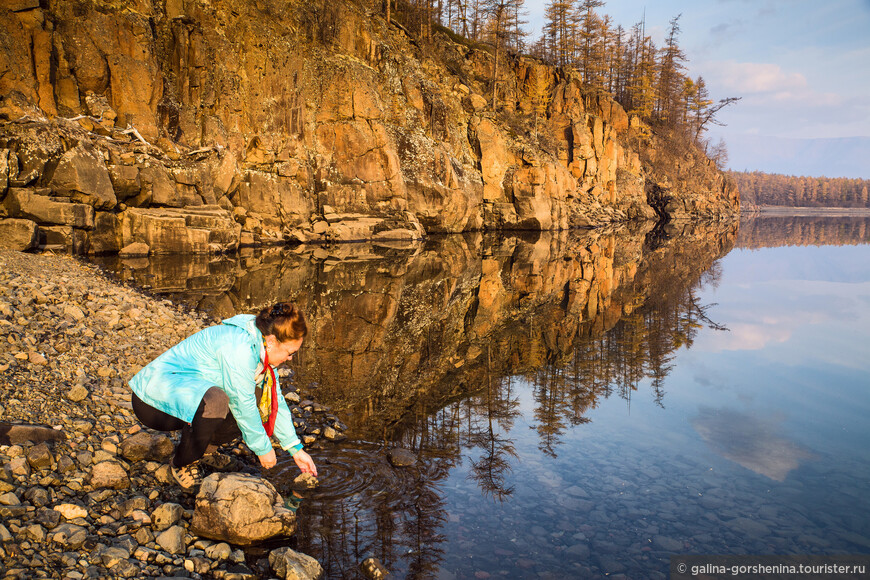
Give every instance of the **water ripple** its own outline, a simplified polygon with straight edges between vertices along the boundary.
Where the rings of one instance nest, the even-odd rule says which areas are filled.
[[[397,507],[405,502],[407,498],[419,484],[420,471],[417,467],[405,468],[396,468],[390,464],[383,446],[372,444],[357,443],[352,447],[331,448],[312,452],[318,471],[318,488],[304,493],[307,499],[317,502],[328,502],[353,498],[360,502],[377,498],[378,503]],[[289,458],[279,463],[273,482],[283,494],[290,488],[294,479],[300,472],[294,462]]]

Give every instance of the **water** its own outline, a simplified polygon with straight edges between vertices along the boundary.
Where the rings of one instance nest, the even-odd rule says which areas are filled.
[[[311,450],[321,473],[321,486],[302,500],[296,546],[321,561],[329,578],[357,578],[359,561],[374,555],[398,578],[540,578],[593,577],[665,578],[672,554],[870,554],[870,352],[870,249],[866,219],[827,220],[772,218],[734,226],[711,226],[497,239],[454,236],[419,247],[360,246],[253,255],[240,262],[214,261],[170,269],[188,272],[184,283],[173,282],[157,264],[118,267],[118,271],[177,300],[223,315],[252,310],[288,294],[308,311],[312,330],[296,368],[297,381],[350,425],[351,440]],[[415,467],[395,468],[386,460],[388,447],[411,448],[420,459]],[[298,470],[285,460],[273,481],[284,491]]]

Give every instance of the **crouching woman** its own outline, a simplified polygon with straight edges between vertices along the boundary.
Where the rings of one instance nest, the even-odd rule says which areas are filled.
[[[209,448],[231,441],[240,434],[248,447],[257,455],[262,466],[267,469],[276,466],[276,456],[270,438],[273,434],[302,471],[317,476],[316,467],[311,457],[304,451],[295,430],[291,413],[282,395],[275,368],[291,358],[301,346],[308,329],[303,314],[294,304],[281,302],[266,308],[257,315],[238,315],[190,336],[155,359],[131,379],[133,411],[146,427],[161,431],[182,430],[171,465],[173,476],[182,487],[188,489],[199,483],[202,476],[197,464]]]

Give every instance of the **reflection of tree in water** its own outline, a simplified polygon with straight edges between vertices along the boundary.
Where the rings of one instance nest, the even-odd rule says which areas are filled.
[[[681,347],[691,348],[699,329],[705,326],[714,330],[728,330],[709,318],[708,311],[714,304],[702,305],[697,296],[697,287],[717,285],[722,271],[715,263],[694,286],[682,287],[676,286],[619,320],[615,327],[603,335],[577,340],[572,359],[564,365],[549,362],[528,376],[534,389],[536,429],[540,437],[539,449],[548,455],[555,456],[555,449],[566,426],[588,422],[587,412],[597,407],[599,400],[609,398],[614,392],[630,404],[633,393],[637,391],[642,381],[649,379],[654,401],[664,408],[665,380],[673,367],[674,353]]]
[[[870,243],[870,218],[863,216],[785,216],[764,215],[756,217],[744,218],[741,222],[736,247],[756,249],[768,247],[821,245],[853,245]]]
[[[453,465],[452,458],[445,463],[437,458],[428,458],[418,466],[405,469],[400,479],[391,478],[392,469],[387,463],[379,464],[369,455],[359,455],[360,460],[367,463],[358,466],[361,471],[369,471],[366,475],[370,484],[347,497],[304,501],[299,511],[297,535],[298,546],[303,552],[315,554],[323,566],[326,578],[359,578],[358,564],[365,558],[375,556],[388,570],[405,570],[407,578],[430,578],[436,572],[443,557],[445,537],[439,533],[447,518],[444,498],[437,486]],[[330,469],[328,462],[321,469]]]
[[[485,494],[502,501],[512,494],[514,488],[506,484],[506,478],[511,470],[510,458],[517,457],[512,441],[499,435],[501,430],[509,431],[513,425],[513,420],[520,414],[516,409],[519,401],[513,396],[511,383],[509,379],[497,388],[494,384],[491,369],[491,351],[488,347],[487,354],[486,386],[482,405],[475,410],[485,424],[482,429],[478,424],[476,429],[469,430],[468,444],[480,448],[483,452],[477,460],[472,460],[472,472],[470,476],[476,481]],[[495,427],[494,422],[499,422],[500,430]]]

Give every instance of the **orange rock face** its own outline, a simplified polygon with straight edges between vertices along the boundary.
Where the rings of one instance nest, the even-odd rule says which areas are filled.
[[[137,208],[217,206],[235,216],[246,243],[374,238],[385,231],[426,233],[508,229],[552,230],[656,217],[648,191],[663,191],[657,210],[679,218],[731,216],[737,211],[737,193],[699,151],[693,158],[660,154],[671,145],[649,131],[606,95],[588,92],[577,77],[524,58],[501,58],[499,91],[491,92],[492,56],[437,35],[422,45],[357,4],[335,1],[316,15],[304,3],[275,10],[272,3],[218,0],[208,3],[140,0],[130,9],[123,3],[64,0],[50,3],[20,2],[3,9],[4,35],[0,57],[0,150],[19,156],[0,174],[0,201],[9,187],[48,188],[47,198],[66,197],[107,213]],[[329,206],[355,223],[321,228],[324,206]],[[99,229],[82,235],[115,238],[121,233]],[[100,219],[98,228],[111,227],[112,220]]]

